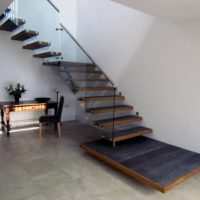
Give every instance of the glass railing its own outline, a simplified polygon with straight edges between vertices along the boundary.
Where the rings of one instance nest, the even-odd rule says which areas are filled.
[[[10,7],[11,11],[7,17],[12,20],[19,19],[25,19],[25,24],[12,33],[14,35],[23,30],[37,31],[40,34],[30,39],[24,41],[24,45],[34,43],[35,41],[48,42],[52,45],[34,50],[35,55],[47,52],[56,52],[61,54],[59,55],[53,56],[46,56],[43,61],[44,64],[54,66],[60,66],[60,72],[70,89],[74,92],[79,100],[85,102],[85,110],[90,116],[89,121],[92,123],[104,128],[106,137],[107,138],[114,143],[115,133],[116,129],[114,125],[116,116],[115,107],[117,103],[116,95],[118,94],[112,82],[99,67],[72,35],[60,22],[59,17],[59,12],[51,2],[46,0],[15,0]],[[103,125],[100,123],[95,123],[104,119],[110,119],[109,125]],[[100,100],[97,98],[103,98]]]
[[[115,117],[119,114],[115,112],[115,106],[120,102],[116,100],[117,91],[112,82],[106,75],[98,66],[91,57],[87,54],[85,50],[66,28],[60,23],[61,28],[59,28],[61,45],[62,60],[60,61],[61,65],[61,69],[63,76],[65,75],[66,81],[68,85],[76,94],[78,99],[84,102],[84,109],[88,117],[87,122],[91,124],[95,124],[99,126],[104,132],[103,136],[110,141],[115,147],[115,132],[117,129],[115,125]],[[107,126],[102,126],[96,123],[104,119],[110,119],[111,123]],[[108,99],[106,100],[104,99],[98,100],[100,97]],[[97,97],[96,101],[91,99]]]
[[[11,19],[21,19],[25,20],[25,24],[15,31],[12,33],[15,34],[23,29],[24,30],[36,31],[39,34],[29,40],[25,40],[24,44],[29,44],[32,42],[37,41],[44,42],[48,42],[50,43],[49,47],[48,45],[44,48],[38,49],[34,51],[34,54],[37,53],[48,51],[56,52],[60,52],[60,47],[59,34],[57,30],[56,32],[56,28],[59,27],[59,12],[46,0],[16,0],[11,4],[10,8],[11,10],[10,15]],[[18,21],[15,22],[18,23]]]

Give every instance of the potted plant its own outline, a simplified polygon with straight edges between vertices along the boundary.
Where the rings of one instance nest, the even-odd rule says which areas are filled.
[[[10,83],[7,88],[6,86],[5,88],[9,95],[14,97],[15,103],[19,103],[19,99],[21,98],[22,94],[24,94],[27,90],[26,91],[25,86],[19,83],[16,84]]]

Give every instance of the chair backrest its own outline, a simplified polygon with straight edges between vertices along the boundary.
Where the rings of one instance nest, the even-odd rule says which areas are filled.
[[[64,103],[64,97],[62,96],[61,95],[60,99],[57,112],[56,117],[59,122],[61,119],[62,112]]]

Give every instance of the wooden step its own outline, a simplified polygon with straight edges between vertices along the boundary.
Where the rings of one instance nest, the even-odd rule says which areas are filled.
[[[61,56],[61,53],[59,52],[43,52],[45,53],[34,54],[33,57],[38,58],[45,58],[50,57]]]
[[[142,121],[142,117],[138,116],[130,115],[126,115],[128,116],[118,117],[114,118],[114,123],[115,127],[117,124],[117,126],[124,125],[136,122],[138,122]],[[95,125],[99,126],[103,128],[109,128],[113,126],[113,119],[111,118],[108,119],[100,120],[95,121]]]
[[[95,67],[95,64],[93,63],[86,63],[74,62],[62,61],[62,65],[63,65],[71,67]]]
[[[13,20],[9,19],[7,20],[0,26],[0,30],[11,32],[18,28],[24,24],[25,24],[25,20],[19,19],[15,19]]]
[[[114,138],[109,137],[111,138],[108,139],[114,142],[117,142],[133,138],[143,135],[152,133],[153,131],[154,130],[144,127],[139,126],[141,127],[136,127],[128,129],[117,131],[114,133]]]
[[[79,91],[112,91],[113,90],[114,92],[114,87],[106,86],[98,86],[100,87],[96,86],[98,87],[79,87]]]
[[[91,70],[86,70],[72,69],[68,69],[67,71],[71,73],[77,73],[90,74],[102,74],[102,72],[101,71]]]
[[[12,40],[24,41],[38,35],[39,33],[40,32],[29,30],[24,30],[11,37]]]
[[[3,12],[4,13],[0,15],[0,20],[1,20],[12,10],[8,8]]]
[[[56,61],[52,62],[44,62],[43,65],[56,66],[60,66],[67,67],[75,69],[78,67],[95,67],[95,64],[91,63],[78,63],[74,62],[62,61]]]
[[[104,79],[100,78],[102,79],[98,78],[74,78],[73,81],[78,82],[110,82],[106,79]]]
[[[82,101],[90,102],[99,101],[112,101],[114,100],[114,96],[89,96],[87,97],[81,97],[77,100]],[[125,100],[125,98],[126,97],[117,95],[116,97],[115,95],[115,100]]]
[[[43,62],[43,65],[52,66],[61,66],[61,61],[55,61],[51,62]]]
[[[115,112],[126,111],[131,111],[133,110],[133,106],[125,105],[115,105],[117,106],[112,107],[114,106],[99,107],[95,108],[88,108],[87,107],[86,112],[88,112],[92,114],[100,114],[107,113],[115,111]]]
[[[47,42],[39,41],[37,41],[26,45],[22,47],[23,49],[34,50],[46,47],[51,45],[51,43]]]

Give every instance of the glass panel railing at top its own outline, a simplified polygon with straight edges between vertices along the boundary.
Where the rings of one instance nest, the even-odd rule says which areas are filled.
[[[115,102],[115,96],[117,92],[113,84],[100,68],[95,64],[93,60],[86,52],[83,48],[67,29],[61,24],[61,26],[58,30],[60,33],[61,54],[62,60],[60,61],[61,65],[61,73],[71,89],[76,95],[79,100],[83,102],[81,111],[85,110],[88,114],[85,122],[93,124],[97,121],[105,119],[109,119],[110,121],[108,127],[106,124],[105,126],[97,123],[96,125],[102,127],[102,130],[105,134],[105,138],[109,139],[112,143],[114,137],[116,128],[114,125],[114,119],[116,115],[115,108],[115,104],[120,102]],[[52,60],[47,58],[48,62],[52,62]],[[97,100],[92,99],[90,98],[97,97]],[[102,100],[98,101],[98,96]],[[53,61],[56,63],[56,60]]]
[[[25,41],[24,43],[27,44],[37,41],[43,42],[44,48],[39,48],[33,53],[38,53],[46,51],[56,52],[60,52],[59,34],[56,30],[57,27],[59,27],[59,12],[46,0],[16,0],[11,4],[10,9],[11,9],[10,16],[13,19],[21,19],[25,20],[25,24],[20,28],[13,32],[13,35],[23,30],[27,30],[36,31],[38,32],[38,35],[30,39]]]
[[[100,76],[100,73],[98,73],[96,68],[92,61],[79,45],[78,43],[77,45],[76,39],[67,31],[63,25],[61,25],[59,30],[60,36],[61,51],[62,57],[62,65],[66,72],[69,78],[69,80],[72,80],[76,88],[79,92],[76,94],[80,97],[84,97],[90,94],[90,92],[89,87],[93,86],[97,83],[93,82],[90,81],[93,81],[91,80]]]
[[[81,48],[76,42],[75,38],[73,38],[73,37],[61,23],[60,33],[61,47],[61,48],[63,60],[66,60],[70,62],[81,63],[93,63],[86,53],[81,49]]]

